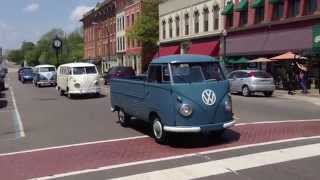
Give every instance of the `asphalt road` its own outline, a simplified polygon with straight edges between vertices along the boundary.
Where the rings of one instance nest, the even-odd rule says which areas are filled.
[[[148,131],[144,124],[138,123],[134,127],[124,128],[118,124],[116,114],[110,112],[109,96],[107,87],[103,85],[103,92],[101,97],[80,97],[71,100],[63,96],[59,96],[55,88],[51,87],[36,88],[31,84],[23,84],[17,81],[17,77],[15,72],[10,72],[8,79],[8,89],[0,94],[0,154],[33,149],[59,146],[82,143],[111,140],[125,138],[148,135]],[[262,96],[248,97],[233,95],[233,108],[239,123],[265,122],[278,121],[296,120],[319,119],[320,115],[319,106],[309,103],[296,100],[282,98],[278,97],[266,98]],[[106,179],[106,172],[100,173],[89,174],[90,179],[99,179],[103,177]],[[297,161],[298,164],[316,163],[319,162],[319,158]],[[19,120],[21,120],[25,137],[21,137],[21,132],[19,132]],[[156,164],[157,170],[167,166]],[[250,175],[251,171],[245,170],[244,173]],[[188,165],[194,161],[186,159]],[[280,164],[287,167],[292,164]],[[300,136],[307,134],[303,131]],[[264,136],[271,136],[267,132]],[[121,174],[125,170],[118,170]],[[228,174],[225,176],[233,176],[234,174]],[[138,169],[143,168],[143,166],[139,166]],[[80,176],[74,179],[81,179]],[[83,178],[89,178],[85,175]],[[174,164],[176,161],[170,162]]]

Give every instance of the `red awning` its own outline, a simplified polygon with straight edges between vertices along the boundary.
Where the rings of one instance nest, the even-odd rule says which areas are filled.
[[[176,46],[168,46],[160,47],[159,54],[160,52],[160,56],[165,56],[169,55],[180,54],[180,48],[177,44]]]
[[[190,54],[206,55],[211,56],[218,56],[219,54],[219,41],[211,41],[209,42],[193,42],[188,52]]]

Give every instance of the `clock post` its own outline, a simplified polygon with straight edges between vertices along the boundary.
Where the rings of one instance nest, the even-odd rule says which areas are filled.
[[[56,60],[56,66],[58,67],[60,65],[59,58],[59,53],[61,52],[62,48],[62,41],[57,35],[53,40],[52,44],[54,51],[55,49],[56,57],[57,62]]]

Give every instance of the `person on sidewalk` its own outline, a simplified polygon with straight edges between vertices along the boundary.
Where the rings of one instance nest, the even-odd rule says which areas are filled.
[[[303,94],[307,94],[308,93],[307,86],[307,75],[308,69],[306,65],[301,63],[301,64],[297,62],[296,63],[296,64],[299,69],[299,73],[298,75],[299,79],[299,83],[301,87],[302,91]]]
[[[287,77],[288,81],[287,82],[288,94],[290,95],[294,95],[294,91],[295,83],[296,82],[295,79],[294,68],[295,64],[293,63],[289,63],[289,65],[287,73]]]

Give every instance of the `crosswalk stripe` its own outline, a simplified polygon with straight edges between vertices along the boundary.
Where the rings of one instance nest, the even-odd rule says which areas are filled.
[[[136,180],[169,179],[182,180],[189,179],[193,179],[211,176],[218,175],[230,172],[234,172],[242,170],[285,162],[313,157],[320,156],[320,143],[316,144],[295,147],[283,149],[264,152],[252,154],[229,158],[213,161],[191,165],[156,171],[134,175],[125,177],[115,178],[117,180]]]

